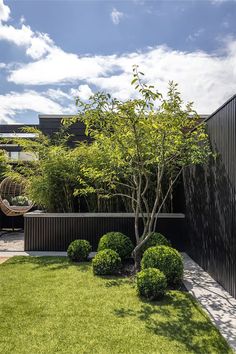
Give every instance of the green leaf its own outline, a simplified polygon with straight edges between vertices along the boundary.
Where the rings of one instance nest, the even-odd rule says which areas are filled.
[[[135,78],[131,81],[131,85],[132,85],[138,81],[138,80],[139,79]]]

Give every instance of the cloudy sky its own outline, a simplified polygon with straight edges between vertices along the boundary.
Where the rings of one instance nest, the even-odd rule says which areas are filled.
[[[149,1],[145,0],[93,1],[46,0],[42,1],[0,0],[0,123],[35,123],[39,113],[52,114],[67,114],[75,112],[74,98],[79,95],[84,101],[94,92],[101,90],[109,92],[122,100],[135,96],[129,84],[132,78],[132,64],[138,64],[144,73],[147,81],[155,85],[161,91],[165,92],[169,80],[173,80],[179,84],[180,90],[185,101],[194,101],[198,113],[211,113],[227,99],[236,92],[236,1],[223,0]]]

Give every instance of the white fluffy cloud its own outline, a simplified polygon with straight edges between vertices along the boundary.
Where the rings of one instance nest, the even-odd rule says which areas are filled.
[[[16,28],[10,25],[3,24],[5,25],[0,25],[0,40],[4,40],[10,42],[11,42],[20,47],[25,47],[26,51],[26,54],[34,59],[39,59],[45,54],[49,52],[54,49],[54,44],[47,34],[42,33],[38,32],[33,32],[29,26],[22,24],[21,28]]]
[[[80,57],[74,54],[64,52],[62,49],[54,48],[49,54],[37,61],[22,65],[20,68],[13,69],[9,75],[8,80],[17,84],[32,85],[36,85],[70,83],[80,83],[81,81],[86,85],[95,85],[97,89],[107,90],[116,96],[121,99],[127,99],[133,95],[133,91],[130,85],[132,74],[132,64],[138,64],[143,72],[145,72],[147,81],[156,85],[161,91],[165,91],[169,80],[173,80],[178,83],[184,100],[189,101],[194,101],[196,109],[201,113],[210,113],[220,105],[236,91],[236,42],[231,38],[223,44],[224,50],[218,55],[213,55],[198,51],[194,52],[186,52],[173,50],[164,46],[158,46],[154,48],[150,48],[142,52],[136,52],[122,55],[102,56],[88,56]],[[85,88],[82,86],[84,92]]]
[[[51,51],[55,46],[53,42],[46,33],[35,32],[31,30],[30,26],[24,25],[25,20],[24,16],[21,16],[20,21],[21,27],[17,28],[13,26],[1,22],[7,22],[10,17],[10,8],[2,2],[4,0],[0,0],[0,40],[4,40],[15,44],[20,47],[25,47],[26,51],[26,54],[34,59],[39,59],[45,54]]]
[[[106,64],[107,57],[99,56],[90,56],[80,57],[75,54],[64,52],[61,48],[54,47],[47,56],[38,61],[23,65],[15,70],[12,71],[8,79],[8,80],[17,84],[38,85],[61,83],[71,83],[77,80],[86,80],[92,77],[95,77],[109,73],[109,65]],[[112,58],[112,56],[107,58]]]
[[[43,92],[44,96],[49,97],[53,100],[59,102],[63,103],[68,100],[72,100],[72,96],[68,93],[58,88],[59,89],[49,89],[45,92],[44,93]]]
[[[10,8],[2,2],[4,1],[2,0],[0,0],[0,24],[2,20],[3,21],[7,21],[10,17]]]
[[[67,109],[61,105],[50,98],[46,97],[44,93],[38,93],[34,91],[30,90],[31,91],[26,91],[22,93],[12,92],[5,95],[0,95],[0,105],[1,109],[0,122],[1,124],[5,123],[10,124],[14,122],[14,118],[18,113],[22,113],[25,111],[34,111],[36,116],[41,113],[48,114],[64,114],[69,113]]]
[[[30,26],[24,25],[25,19],[22,15],[20,19],[21,28],[17,28],[2,22],[7,22],[10,17],[10,8],[2,2],[4,0],[0,0],[0,40],[4,40],[10,42],[11,42],[20,47],[25,47],[27,55],[34,59],[38,59],[55,47],[53,42],[46,33],[35,32],[31,30]]]
[[[124,15],[123,13],[119,11],[115,8],[114,7],[110,15],[111,17],[112,22],[116,25],[118,25],[123,17]]]
[[[74,97],[79,97],[80,99],[85,101],[89,99],[93,94],[93,93],[90,87],[86,84],[87,85],[81,85],[77,88],[79,89],[71,89],[70,92],[73,98]]]

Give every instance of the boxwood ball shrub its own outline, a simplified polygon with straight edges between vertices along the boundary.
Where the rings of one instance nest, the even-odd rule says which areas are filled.
[[[149,248],[145,251],[141,262],[141,266],[142,270],[149,268],[156,268],[162,271],[166,275],[168,285],[176,285],[180,283],[182,279],[183,275],[183,261],[182,257],[178,251],[173,248],[166,246],[157,246]]]
[[[169,240],[163,235],[160,233],[156,232],[152,232],[149,237],[147,241],[141,248],[141,253],[143,254],[147,249],[151,247],[163,245],[166,246],[171,246],[171,244]]]
[[[87,240],[79,239],[78,239],[71,242],[67,250],[67,254],[70,260],[75,261],[83,261],[87,260],[92,248],[90,244]]]
[[[106,249],[110,249],[116,251],[122,259],[129,257],[134,247],[129,237],[128,237],[120,232],[109,232],[107,233],[101,237],[100,242],[99,240],[98,251],[100,251]]]
[[[99,251],[93,259],[92,261],[92,265],[94,274],[99,275],[110,275],[117,274],[119,271],[121,267],[121,259],[119,255],[116,251],[109,249],[104,249],[106,250]]]
[[[163,272],[158,269],[154,268],[149,268],[143,270],[137,274],[137,290],[139,295],[144,297],[148,299],[149,300],[154,300],[161,299],[164,295],[166,291],[167,287],[167,282],[166,277]]]

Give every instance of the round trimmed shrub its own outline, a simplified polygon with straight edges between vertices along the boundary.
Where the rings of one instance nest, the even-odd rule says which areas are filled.
[[[75,261],[86,261],[92,248],[90,244],[87,240],[79,239],[78,239],[71,242],[67,250],[67,254],[70,260]]]
[[[149,237],[147,241],[141,248],[141,254],[143,254],[147,249],[151,247],[163,245],[166,246],[171,246],[171,244],[169,240],[163,235],[161,233],[153,232],[152,232]]]
[[[98,251],[104,250],[106,249],[110,249],[117,252],[121,258],[122,259],[129,257],[133,249],[133,245],[129,237],[119,232],[109,232],[104,235],[100,239],[98,247]]]
[[[142,270],[149,268],[156,268],[162,271],[166,275],[168,285],[175,285],[180,283],[182,279],[183,275],[183,261],[182,257],[178,251],[170,247],[166,246],[155,246],[157,247],[152,247],[146,250],[144,253],[141,263]]]
[[[93,270],[94,274],[99,275],[110,275],[117,274],[119,271],[121,267],[121,259],[118,253],[113,250],[109,249],[104,249],[106,250],[99,251],[93,259],[92,262]]]
[[[139,295],[144,297],[150,300],[156,300],[162,298],[165,294],[167,287],[167,282],[166,277],[163,272],[158,269],[154,268],[150,268],[143,270],[137,274],[137,290]]]

